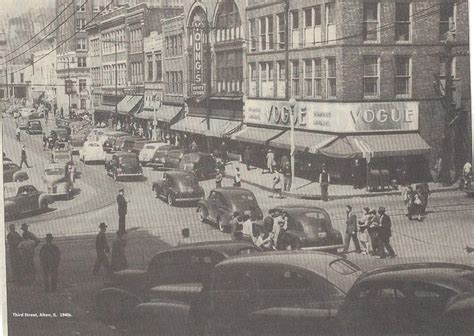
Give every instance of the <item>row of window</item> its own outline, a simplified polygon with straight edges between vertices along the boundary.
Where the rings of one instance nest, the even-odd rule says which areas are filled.
[[[85,38],[77,38],[76,41],[76,50],[79,51],[87,51],[87,39]]]
[[[111,64],[113,65],[107,65],[103,66],[103,85],[106,86],[110,86],[115,85],[115,64]],[[119,63],[117,69],[117,83],[119,86],[123,86],[127,85],[127,67],[125,63]]]
[[[134,84],[139,84],[143,83],[143,63],[141,62],[132,62],[130,65],[131,79],[131,83]]]
[[[152,54],[147,54],[146,57],[146,71],[147,75],[146,80],[151,82],[162,81],[162,57],[161,53],[156,53]]]
[[[91,39],[89,43],[90,48],[90,52],[89,55],[92,56],[100,56],[100,53],[101,43],[99,38],[94,38],[96,39]]]
[[[183,54],[183,35],[181,34],[176,34],[178,35],[166,36],[165,39],[165,57],[170,57],[179,56]]]
[[[76,31],[83,31],[86,25],[86,19],[84,18],[79,18],[77,19],[76,20]]]
[[[181,71],[167,71],[166,74],[166,93],[171,94],[182,94],[183,92],[183,85],[184,81],[183,76],[183,72]]]
[[[130,30],[130,52],[134,53],[143,51],[143,35],[142,28],[136,28],[138,29],[134,29]]]
[[[91,71],[90,69],[92,84],[95,86],[101,86],[101,82],[100,69],[99,67],[93,67],[95,68],[91,68]]]
[[[111,32],[103,33],[100,42],[98,42],[102,44],[102,52],[105,56],[105,54],[111,54],[115,53],[115,43],[117,46],[117,52],[122,52],[126,50],[126,46],[124,42],[120,42],[125,40],[125,29],[123,28]]]

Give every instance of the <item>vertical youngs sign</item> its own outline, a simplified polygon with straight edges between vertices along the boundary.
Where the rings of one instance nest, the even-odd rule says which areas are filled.
[[[203,39],[204,25],[201,17],[197,17],[193,22],[192,28],[193,32],[193,43],[194,59],[193,66],[194,70],[193,83],[191,87],[191,94],[194,96],[203,96],[205,93],[205,85],[203,82]]]

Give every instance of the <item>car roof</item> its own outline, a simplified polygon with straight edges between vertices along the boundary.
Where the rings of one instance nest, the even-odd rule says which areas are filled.
[[[439,285],[459,291],[470,291],[474,292],[474,267],[466,265],[460,264],[440,262],[427,262],[425,263],[408,263],[382,267],[364,272],[358,280],[358,283],[374,283],[399,282],[415,281],[420,282],[426,282]],[[470,276],[471,280],[462,277],[464,276]]]
[[[132,152],[126,152],[123,151],[119,152],[113,154],[116,156],[122,156],[137,157],[138,155]]]
[[[166,174],[176,176],[180,176],[187,175],[187,176],[191,175],[195,176],[194,175],[192,172],[179,170],[169,170],[171,171],[166,171],[162,174]]]
[[[269,252],[253,255],[237,256],[222,262],[218,265],[237,265],[241,264],[250,265],[260,265],[264,264],[268,265],[297,267],[325,276],[327,270],[327,266],[332,262],[339,260],[347,260],[344,258],[330,253],[315,251],[310,251],[295,250],[291,251],[283,251]]]
[[[225,195],[240,194],[244,192],[253,194],[253,192],[248,189],[237,187],[224,187],[215,189],[211,190],[213,191],[224,194]]]
[[[221,240],[223,241],[212,241],[192,243],[175,247],[163,252],[172,251],[176,251],[180,250],[184,251],[199,250],[209,250],[220,253],[224,254],[227,256],[233,256],[239,251],[245,248],[254,248],[255,250],[259,250],[253,244],[241,241]]]

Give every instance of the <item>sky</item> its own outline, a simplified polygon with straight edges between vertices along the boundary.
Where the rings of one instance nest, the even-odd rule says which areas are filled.
[[[46,7],[54,5],[55,1],[53,0],[0,0],[0,15],[8,14],[10,17],[15,16],[35,7],[45,6]]]

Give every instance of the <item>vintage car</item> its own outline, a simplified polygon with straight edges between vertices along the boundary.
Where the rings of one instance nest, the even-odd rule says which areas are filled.
[[[108,175],[113,176],[114,180],[118,180],[122,178],[128,177],[143,178],[143,171],[141,166],[138,160],[138,155],[133,153],[123,152],[118,152],[113,154],[110,160],[105,160],[105,168]]]
[[[140,137],[136,136],[126,135],[127,136],[118,137],[115,142],[113,146],[113,151],[118,152],[116,151],[130,152],[134,148],[135,142],[139,140],[144,140]]]
[[[98,141],[103,143],[103,147],[104,151],[108,153],[113,152],[115,143],[117,139],[123,136],[128,136],[128,133],[121,131],[107,131],[102,134],[98,139]]]
[[[24,107],[19,110],[21,116],[24,117],[30,118],[36,111],[34,108],[28,107]],[[34,119],[34,115],[33,118],[31,119]]]
[[[167,146],[167,144],[163,142],[149,142],[151,143],[146,143],[140,151],[139,155],[139,159],[141,163],[145,166],[149,164],[154,157],[157,150],[162,147]]]
[[[45,186],[47,194],[53,197],[64,197],[69,200],[71,198],[74,187],[69,175],[66,171],[66,165],[59,163],[51,163],[45,168],[42,180]]]
[[[42,125],[40,120],[32,120],[30,119],[27,124],[26,133],[29,134],[42,134],[43,132],[43,130]]]
[[[427,263],[408,263],[382,267],[365,272],[356,282],[348,293],[344,302],[338,310],[338,318],[342,327],[341,335],[466,335],[474,335],[474,267],[465,265],[435,262]]]
[[[213,156],[209,154],[200,152],[194,152],[192,153],[184,154],[181,159],[178,165],[178,169],[191,172],[200,180],[209,178],[215,176],[216,172],[216,161]]]
[[[181,149],[175,149],[168,151],[164,161],[164,168],[169,169],[178,169],[178,167],[179,163],[184,155],[192,152],[192,150],[183,148],[179,148]]]
[[[163,179],[152,184],[152,189],[154,192],[156,198],[161,198],[166,199],[169,205],[172,206],[176,204],[176,202],[185,202],[198,201],[204,198],[204,190],[199,184],[197,179],[193,173],[181,171],[169,171],[164,173],[163,174]]]
[[[273,208],[286,215],[288,242],[294,249],[303,249],[336,252],[339,248],[343,248],[343,241],[341,233],[337,230],[333,228],[329,214],[322,208],[299,205],[287,205]],[[263,221],[256,222],[258,228],[263,229]]]
[[[237,211],[242,214],[248,211],[251,213],[251,217],[254,221],[263,219],[263,213],[257,202],[255,195],[250,190],[236,187],[225,187],[212,190],[210,193],[208,198],[198,202],[197,210],[199,221],[204,222],[209,221],[217,224],[220,231],[224,232],[230,230],[230,223],[233,213]]]
[[[177,303],[182,302],[189,305],[189,301],[197,297],[201,291],[203,282],[207,282],[210,272],[215,265],[223,260],[236,255],[244,255],[260,252],[254,245],[243,242],[217,241],[189,244],[162,251],[154,256],[149,263],[147,270],[134,270],[130,269],[114,272],[105,283],[103,288],[98,294],[96,300],[98,317],[105,321],[112,321],[130,319],[131,322],[145,321],[147,316],[154,317],[150,310],[155,299],[172,300]],[[169,317],[165,313],[162,317],[161,322],[165,321]],[[182,335],[178,331],[175,335]],[[161,323],[157,323],[161,328]]]
[[[134,142],[133,147],[129,150],[134,153],[136,153],[140,158],[140,154],[143,149],[146,145],[151,144],[157,143],[158,142],[154,140],[144,139],[139,139],[135,141]],[[162,144],[164,144],[163,142]]]
[[[68,146],[69,144],[70,136],[68,130],[69,129],[64,128],[60,127],[62,128],[55,128],[51,130],[49,136],[50,142],[52,141],[57,144],[58,147],[63,148]]]
[[[28,125],[29,119],[29,117],[27,116],[21,116],[17,118],[18,123],[18,127],[21,129],[19,130],[26,130]]]
[[[83,146],[86,141],[91,129],[86,127],[75,132],[71,135],[71,141],[70,141],[72,149],[75,152],[79,151]]]
[[[3,181],[4,183],[9,182],[19,182],[24,181],[29,179],[29,177],[26,171],[21,170],[21,168],[16,164],[11,161],[6,161],[10,159],[4,157],[3,164]]]
[[[53,198],[42,192],[37,190],[36,187],[30,184],[18,183],[12,183],[4,186],[4,204],[5,218],[14,219],[20,214],[27,213],[39,210],[46,210],[50,204],[54,202]]]
[[[148,165],[151,166],[155,168],[159,168],[164,167],[166,157],[171,150],[181,149],[181,147],[173,145],[166,145],[168,144],[161,146],[155,150],[154,156],[151,159]]]
[[[110,132],[114,132],[116,131],[111,131],[110,129],[102,127],[96,127],[91,129],[87,137],[87,141],[98,141],[100,137],[102,137],[105,133]]]
[[[74,163],[73,153],[72,150],[68,149],[63,149],[65,150],[53,150],[52,153],[52,163],[57,163],[61,164],[65,166],[67,164],[71,165],[74,173],[74,177],[78,177],[80,174],[80,172],[78,168]]]
[[[105,161],[105,153],[102,147],[99,142],[95,141],[87,141],[79,151],[79,159],[86,164],[89,162],[98,161]]]

